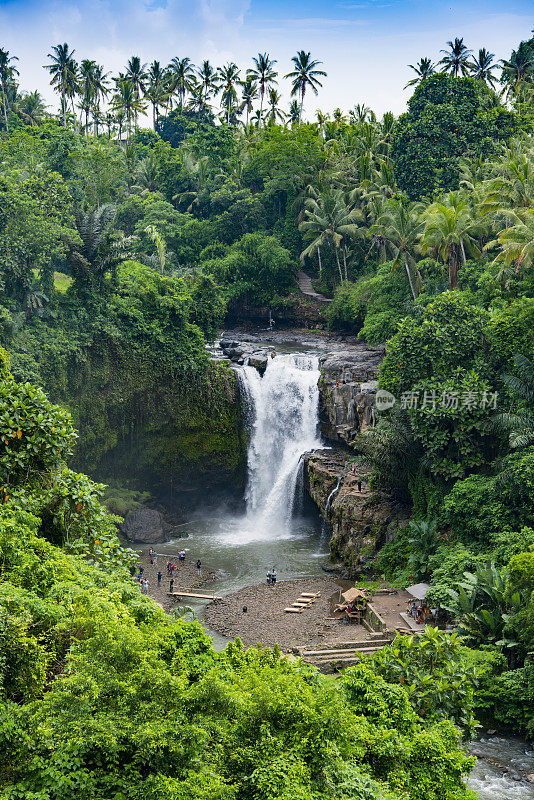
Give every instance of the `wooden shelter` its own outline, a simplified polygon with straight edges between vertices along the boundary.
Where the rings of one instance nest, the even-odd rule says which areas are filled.
[[[368,599],[364,590],[354,587],[340,593],[340,601],[335,610],[344,611],[345,619],[349,622],[356,622],[361,624],[367,608]]]

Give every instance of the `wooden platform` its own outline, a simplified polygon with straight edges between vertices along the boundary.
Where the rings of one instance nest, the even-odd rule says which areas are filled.
[[[315,593],[302,593],[297,600],[288,607],[284,608],[284,612],[291,613],[302,613],[303,610],[311,605],[319,597],[320,597],[321,592]]]

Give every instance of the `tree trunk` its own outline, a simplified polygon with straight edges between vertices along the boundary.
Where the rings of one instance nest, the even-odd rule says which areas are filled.
[[[319,271],[319,279],[322,280],[322,272],[321,253],[320,246],[318,246],[317,251],[318,255]]]
[[[261,125],[262,113],[263,103],[264,95],[264,86],[260,92],[260,123]]]
[[[403,257],[404,259],[404,263],[409,282],[409,283],[413,298],[415,300],[417,296],[415,290],[412,277],[410,268],[405,253]]]
[[[343,276],[339,259],[338,248],[334,245],[336,260],[340,277],[340,282],[343,283]]]
[[[342,249],[343,255],[344,270],[345,276],[345,280],[348,281],[348,274],[346,256],[346,247],[344,242],[343,244],[343,251]]]
[[[462,240],[460,242],[460,248],[461,252],[462,260],[463,265],[465,266],[466,262],[466,256],[464,246],[464,244]]]
[[[457,285],[458,268],[458,264],[455,255],[452,255],[451,259],[449,263],[449,286],[452,290],[456,289]]]
[[[1,84],[3,100],[4,118],[6,127],[6,131],[8,132],[8,128],[7,105],[7,93],[5,87],[3,79],[1,83]]]

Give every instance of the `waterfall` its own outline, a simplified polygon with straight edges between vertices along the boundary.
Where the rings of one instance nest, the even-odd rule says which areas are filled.
[[[241,370],[242,383],[251,419],[251,434],[248,452],[248,477],[246,493],[246,514],[248,527],[253,526],[258,538],[281,538],[289,536],[301,457],[306,452],[321,446],[318,430],[319,393],[318,388],[319,373],[317,357],[299,354],[278,355],[273,359],[269,358],[263,377],[254,367],[246,366]]]

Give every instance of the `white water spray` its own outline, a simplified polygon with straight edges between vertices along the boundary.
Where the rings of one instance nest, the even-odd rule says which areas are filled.
[[[263,377],[254,367],[245,366],[242,371],[243,385],[252,419],[251,438],[248,451],[248,480],[246,493],[247,527],[257,539],[273,539],[284,538],[291,535],[291,520],[301,456],[306,452],[321,446],[318,430],[319,381],[318,358],[313,356],[297,354],[293,355],[279,355],[269,360]]]

